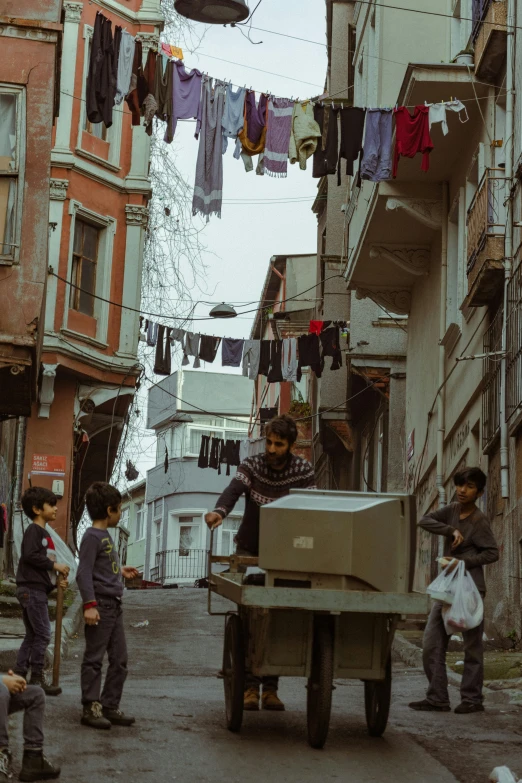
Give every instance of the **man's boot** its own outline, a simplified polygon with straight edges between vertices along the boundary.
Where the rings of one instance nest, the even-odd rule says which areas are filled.
[[[130,716],[126,716],[122,711],[118,709],[114,709],[103,707],[102,709],[104,717],[109,720],[112,725],[127,726],[132,726],[135,722],[135,718]]]
[[[264,690],[262,696],[262,707],[264,710],[279,711],[284,711],[285,709],[284,703],[280,700],[277,694],[277,691],[271,690]]]
[[[25,750],[23,755],[22,768],[19,777],[19,781],[35,781],[57,779],[60,775],[61,769],[49,762],[43,753],[43,750]]]
[[[259,691],[259,687],[253,686],[246,689],[244,693],[244,711],[259,711],[259,699],[260,695]]]
[[[83,704],[83,713],[81,719],[81,724],[89,726],[98,729],[111,729],[111,721],[104,717],[101,703],[97,701],[94,701]]]
[[[48,683],[43,671],[41,672],[31,672],[31,678],[29,684],[38,686],[42,688],[47,696],[56,696],[61,695],[62,691],[61,687],[52,685]]]
[[[0,783],[6,783],[12,777],[11,772],[11,755],[8,749],[4,748],[5,749],[0,750]]]

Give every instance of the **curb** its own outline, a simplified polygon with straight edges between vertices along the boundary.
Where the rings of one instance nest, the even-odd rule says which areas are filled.
[[[81,595],[78,591],[76,596],[66,615],[62,623],[61,654],[62,659],[66,657],[70,641],[79,628],[83,614],[83,604]],[[51,622],[51,642],[46,651],[46,668],[52,668],[54,655],[55,621]]]

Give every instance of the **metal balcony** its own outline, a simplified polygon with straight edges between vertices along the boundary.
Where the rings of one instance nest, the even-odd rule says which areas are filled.
[[[176,549],[160,551],[156,555],[156,567],[150,571],[155,571],[157,581],[164,585],[167,582],[172,583],[178,580],[187,581],[194,581],[202,578],[207,575],[208,556],[208,551],[204,549]]]
[[[475,71],[477,78],[490,81],[497,76],[504,63],[507,47],[507,0],[485,0],[480,11],[480,18],[476,22],[474,27],[475,49]]]
[[[506,178],[502,169],[486,169],[469,209],[467,217],[467,260],[468,294],[466,305],[473,307],[488,305],[496,298],[502,289],[503,279],[504,240],[505,226],[505,201],[508,194]]]

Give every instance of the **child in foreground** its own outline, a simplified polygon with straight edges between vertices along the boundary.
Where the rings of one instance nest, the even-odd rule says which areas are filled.
[[[81,681],[83,712],[80,723],[98,729],[110,729],[112,725],[131,726],[136,718],[125,715],[119,708],[123,688],[127,675],[127,651],[123,620],[122,598],[123,592],[123,577],[131,579],[138,575],[137,569],[130,567],[121,568],[114,542],[107,529],[118,526],[121,515],[121,494],[116,488],[105,482],[94,482],[87,491],[85,499],[92,526],[86,530],[80,547],[77,583],[83,600],[86,644],[81,670]],[[104,685],[101,690],[102,664],[106,651],[110,657]]]

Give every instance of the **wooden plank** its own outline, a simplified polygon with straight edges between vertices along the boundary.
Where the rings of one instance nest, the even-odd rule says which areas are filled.
[[[243,606],[255,606],[267,608],[291,608],[311,611],[350,612],[367,612],[385,614],[415,614],[429,613],[429,596],[420,594],[406,594],[359,591],[314,590],[294,588],[243,586],[239,599]]]

